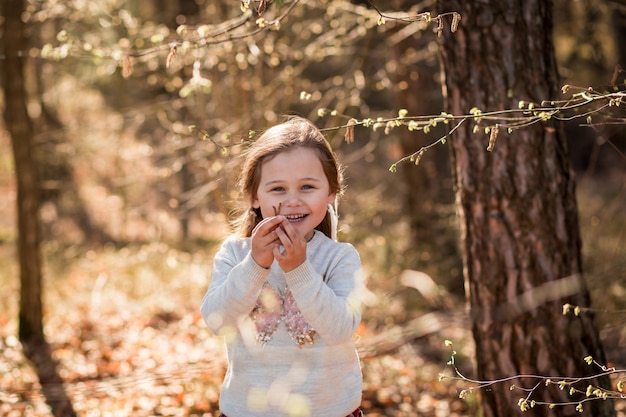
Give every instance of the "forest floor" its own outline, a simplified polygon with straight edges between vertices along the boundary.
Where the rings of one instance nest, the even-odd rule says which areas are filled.
[[[63,383],[41,383],[32,363],[27,359],[17,338],[15,320],[0,313],[0,416],[52,416],[48,404],[68,398],[78,416],[218,416],[218,391],[225,373],[225,353],[222,339],[210,335],[198,310],[206,273],[204,267],[210,255],[196,256],[156,243],[129,250],[108,249],[98,253],[91,251],[80,256],[57,252],[58,256],[66,259],[77,256],[73,265],[50,269],[63,276],[51,278],[47,288],[45,329],[52,357]],[[444,346],[444,339],[454,340],[460,347],[469,343],[465,321],[457,315],[431,312],[417,317],[409,335],[402,335],[400,324],[390,320],[402,307],[392,302],[382,312],[380,304],[367,309],[355,340],[362,357],[364,379],[363,407],[369,416],[466,416],[475,414],[474,400],[458,398],[464,383],[450,379],[439,381],[440,373],[451,374],[446,365],[451,349]]]
[[[162,242],[94,249],[67,247],[51,243],[46,246],[45,329],[51,356],[62,382],[42,383],[17,338],[17,297],[19,284],[13,244],[0,242],[0,416],[53,416],[48,405],[69,398],[76,413],[79,417],[170,416],[218,416],[218,393],[225,371],[225,353],[222,340],[208,332],[198,311],[217,242],[186,248],[176,248]],[[455,378],[450,362],[452,349],[456,352],[455,364],[463,375],[473,376],[473,345],[463,296],[445,293],[429,299],[424,291],[406,285],[400,272],[388,268],[394,261],[392,256],[381,261],[377,258],[391,239],[375,235],[359,247],[365,264],[376,263],[369,271],[372,299],[368,301],[356,341],[362,360],[364,378],[363,409],[369,417],[444,417],[479,416],[479,389],[460,399],[462,392],[475,386],[468,381]],[[624,185],[613,196],[595,196],[583,183],[581,205],[581,225],[585,242],[587,276],[594,302],[604,308],[597,315],[610,366],[626,367],[624,321],[626,282],[626,262],[623,255],[626,242],[626,220],[623,216],[625,199]],[[626,400],[616,401],[620,417],[626,417]],[[515,404],[524,393],[512,389],[511,402]],[[389,234],[399,229],[387,228]]]
[[[74,314],[57,318],[47,326],[54,359],[59,362],[59,372],[65,383],[57,386],[42,386],[14,336],[3,336],[0,348],[0,416],[51,416],[45,401],[59,401],[65,396],[70,398],[78,416],[218,416],[218,390],[225,372],[224,350],[220,340],[208,334],[197,311],[153,315],[148,319],[143,315],[113,313],[100,315],[97,319],[83,308],[77,308]],[[420,348],[409,344],[396,352],[365,359],[363,365],[365,380],[363,408],[369,416],[471,416],[471,405],[458,398],[459,384],[437,380],[445,366],[445,359],[440,362],[425,359],[420,353]]]
[[[16,337],[15,321],[0,314],[0,416],[53,416],[48,405],[69,398],[77,415],[82,417],[109,416],[218,416],[218,391],[225,372],[225,356],[222,340],[208,333],[198,309],[202,293],[174,278],[167,282],[159,282],[155,272],[145,269],[145,261],[160,259],[171,268],[195,281],[201,273],[199,266],[203,261],[154,243],[131,253],[112,250],[101,255],[87,254],[81,265],[71,268],[56,290],[48,287],[46,333],[62,383],[41,383]],[[370,417],[455,417],[479,415],[476,393],[461,399],[458,395],[473,384],[452,378],[441,379],[441,375],[454,376],[449,365],[451,348],[445,346],[446,339],[454,342],[456,364],[464,374],[472,374],[472,343],[464,310],[419,312],[399,318],[402,305],[391,302],[383,309],[373,304],[367,311],[356,342],[362,357],[364,379],[363,408]],[[128,286],[128,269],[133,269],[138,282]],[[512,392],[511,401],[516,403],[523,394]],[[622,402],[620,416],[626,416]]]

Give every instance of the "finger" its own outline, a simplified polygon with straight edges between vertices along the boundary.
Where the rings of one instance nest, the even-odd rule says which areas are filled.
[[[272,230],[277,222],[277,219],[274,217],[269,217],[262,220],[256,225],[252,231],[257,233],[266,234],[272,231]]]
[[[279,240],[282,244],[283,246],[288,247],[286,246],[291,246],[291,239],[284,229],[283,225],[279,225],[281,226],[274,228],[274,232]]]
[[[304,236],[291,224],[287,221],[284,221],[281,225],[281,227],[288,238],[292,244],[304,244],[305,242]]]
[[[274,258],[280,261],[282,258],[283,260],[285,256],[283,252],[281,252],[280,245],[279,246],[278,244],[273,247],[273,254]]]
[[[276,232],[284,249],[281,253],[283,257],[295,255],[306,251],[306,242],[297,235],[294,241],[282,228],[278,228]]]
[[[254,234],[266,235],[271,233],[276,227],[278,225],[282,222],[282,216],[275,216],[264,219],[255,226],[252,232]]]
[[[272,249],[275,258],[284,258],[285,256],[285,252],[286,250],[284,246],[279,243],[276,243]]]
[[[275,233],[277,238],[276,243],[278,251],[279,251],[280,255],[285,256],[288,249],[292,246],[289,238],[284,231],[281,225],[275,229],[274,233]]]

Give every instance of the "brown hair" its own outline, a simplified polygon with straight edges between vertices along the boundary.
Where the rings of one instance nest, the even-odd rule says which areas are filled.
[[[256,194],[260,183],[262,166],[264,162],[269,160],[278,154],[299,147],[310,148],[317,152],[325,175],[330,185],[330,192],[336,194],[338,198],[343,193],[343,170],[330,145],[318,128],[309,121],[301,117],[292,117],[288,121],[274,126],[265,131],[250,147],[246,152],[238,184],[242,200],[246,206],[242,209],[243,213],[235,223],[242,236],[247,237],[251,236],[252,230],[262,219],[260,209],[252,208],[252,202],[257,196]],[[328,212],[323,221],[315,228],[330,237],[332,229],[330,215]]]

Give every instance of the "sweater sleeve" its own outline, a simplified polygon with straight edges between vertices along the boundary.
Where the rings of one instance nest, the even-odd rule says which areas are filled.
[[[256,263],[243,243],[241,239],[231,239],[226,241],[215,256],[210,285],[201,303],[201,311],[208,328],[216,334],[221,334],[237,325],[238,320],[243,316],[247,316],[254,307],[261,288],[270,271],[263,268]]]
[[[317,258],[311,261],[307,259],[302,265],[285,274],[287,282],[302,314],[320,336],[327,344],[339,344],[347,342],[352,338],[361,319],[361,298],[363,287],[363,279],[360,259],[358,253],[351,244],[338,244],[338,248],[323,255],[324,263],[328,263],[327,270],[323,275],[316,271]]]

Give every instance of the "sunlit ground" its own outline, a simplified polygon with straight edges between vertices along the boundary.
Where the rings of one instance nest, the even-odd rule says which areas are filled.
[[[45,247],[45,297],[46,335],[60,364],[59,372],[66,384],[55,388],[69,395],[79,416],[217,416],[218,388],[225,373],[222,340],[209,334],[198,311],[202,296],[207,286],[213,254],[219,242],[206,242],[182,250],[162,241],[119,248],[111,246],[91,250],[48,243]],[[459,368],[471,377],[473,351],[462,299],[450,295],[454,308],[435,311],[415,290],[402,286],[398,277],[400,271],[389,266],[398,252],[402,252],[404,224],[390,224],[367,239],[356,243],[363,257],[369,278],[368,286],[375,295],[369,300],[357,341],[360,351],[364,354],[363,369],[365,380],[363,405],[369,416],[477,416],[477,398],[475,393],[461,400],[458,393],[470,386],[465,382],[439,378],[440,373],[451,375],[447,363],[451,351],[443,345],[445,340],[453,341]],[[626,204],[625,184],[614,180],[603,187],[583,180],[579,186],[580,223],[583,231],[586,275],[596,306],[602,306],[598,319],[611,366],[626,367],[624,321],[626,281],[626,218],[622,215]],[[13,242],[5,240],[0,247],[0,416],[49,416],[36,375],[24,358],[16,334],[18,279]],[[420,317],[436,329],[424,328],[411,343],[395,344],[394,333],[383,333]],[[617,402],[623,417],[626,404]],[[517,403],[519,393],[513,393],[511,401]],[[390,336],[380,341],[379,334]]]

